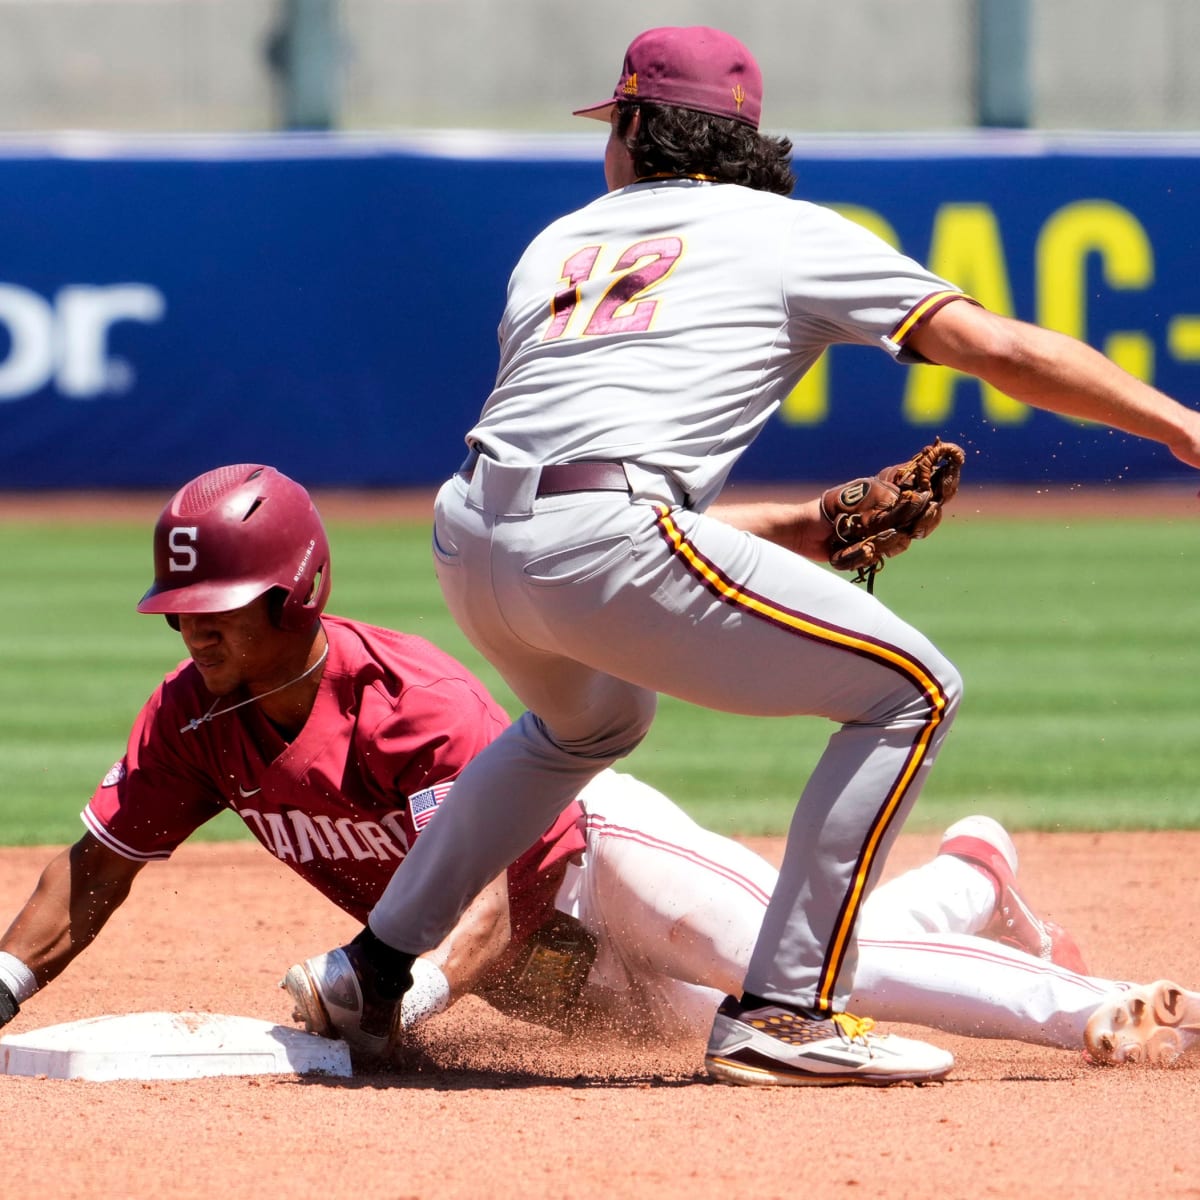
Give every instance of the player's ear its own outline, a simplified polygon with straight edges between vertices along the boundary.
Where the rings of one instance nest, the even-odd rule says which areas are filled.
[[[640,131],[641,113],[640,108],[635,107],[632,112],[629,122],[624,134],[624,142],[627,148],[631,150],[633,149]]]

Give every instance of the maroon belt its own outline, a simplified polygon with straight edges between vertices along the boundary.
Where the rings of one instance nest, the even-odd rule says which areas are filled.
[[[614,461],[581,461],[542,466],[536,492],[537,497],[592,491],[605,491],[631,493],[631,488],[622,463]],[[479,452],[473,450],[459,472],[467,479],[471,478]]]
[[[549,465],[542,467],[536,492],[537,497],[590,491],[612,491],[630,494],[631,488],[622,463],[613,461],[579,462]]]

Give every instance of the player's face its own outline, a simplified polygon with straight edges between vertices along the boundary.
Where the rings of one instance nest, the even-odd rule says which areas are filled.
[[[260,694],[273,688],[296,674],[294,658],[288,653],[293,641],[275,627],[270,618],[268,597],[264,595],[244,607],[225,612],[208,614],[179,614],[180,633],[208,691],[215,696],[227,695],[243,686],[252,694]]]
[[[617,113],[614,108],[610,125],[610,135],[606,146],[605,159],[605,177],[609,191],[614,191],[632,184],[636,178],[634,171],[632,158],[623,138],[617,132]],[[626,133],[626,137],[631,136],[641,115],[634,113],[633,122]]]

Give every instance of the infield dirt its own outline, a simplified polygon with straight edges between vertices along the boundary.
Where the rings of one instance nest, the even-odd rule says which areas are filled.
[[[182,1198],[290,1196],[377,1198],[528,1197],[782,1198],[806,1196],[1119,1198],[1200,1195],[1200,1149],[1193,1131],[1200,1098],[1200,1056],[1169,1070],[1089,1067],[1079,1054],[895,1028],[952,1048],[958,1063],[947,1083],[923,1087],[757,1090],[710,1084],[701,1071],[702,1046],[575,1045],[468,1000],[429,1024],[421,1070],[330,1080],[281,1076],[160,1083],[0,1078],[0,1142],[7,1195],[52,1198]],[[169,863],[149,865],[106,930],[60,979],[25,1004],[14,1031],[111,1012],[212,1010],[289,1023],[291,1008],[276,983],[291,961],[339,943],[356,932],[348,920],[255,844],[185,845]],[[1017,834],[1026,889],[1038,909],[1073,929],[1096,973],[1141,980],[1165,976],[1200,984],[1196,905],[1200,889],[1200,833],[1103,835]],[[28,894],[52,848],[0,850],[0,912],[14,912]],[[936,847],[932,836],[902,835],[888,871],[918,863]],[[751,843],[777,861],[778,841]]]
[[[795,1197],[1069,1198],[1200,1197],[1200,1054],[1171,1070],[1095,1068],[1079,1054],[896,1028],[952,1048],[958,1063],[947,1083],[925,1087],[756,1090],[711,1084],[701,1070],[702,1046],[582,1045],[501,1017],[470,998],[428,1026],[422,1070],[329,1080],[280,1076],[159,1083],[0,1078],[0,1151],[6,1196],[72,1200],[298,1197],[368,1200],[537,1197],[774,1200]],[[101,937],[59,980],[25,1004],[14,1031],[107,1013],[169,1010],[223,1012],[288,1023],[291,1007],[276,983],[290,962],[337,944],[356,932],[345,917],[254,844],[185,845],[170,863],[149,865]],[[1164,976],[1200,987],[1200,832],[1148,834],[1016,834],[1026,892],[1037,907],[1073,930],[1096,974],[1143,981]],[[962,490],[952,519],[1002,515],[1063,519],[1136,515],[1195,520],[1195,488]],[[166,496],[0,496],[0,519],[154,520]],[[318,506],[329,519],[416,520],[429,511],[429,493],[317,493]],[[15,913],[54,848],[0,850],[0,913]],[[887,871],[913,866],[934,850],[936,837],[902,834]],[[777,862],[781,843],[757,841],[754,846]]]

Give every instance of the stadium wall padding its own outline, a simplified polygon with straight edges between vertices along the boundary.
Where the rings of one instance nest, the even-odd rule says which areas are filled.
[[[237,137],[10,139],[0,154],[0,490],[169,488],[222,462],[268,461],[312,487],[415,487],[439,483],[463,457],[462,436],[487,395],[497,361],[495,333],[510,271],[527,240],[547,222],[602,191],[603,133],[587,137],[272,135]],[[1072,332],[1186,403],[1200,405],[1200,138],[1056,137],[993,133],[975,136],[796,139],[797,196],[841,208],[994,309]],[[1187,474],[1163,448],[1026,408],[941,368],[898,368],[882,351],[838,346],[804,380],[737,468],[735,482],[836,478],[901,457],[935,432],[968,448],[970,477],[978,482],[1160,482]]]

